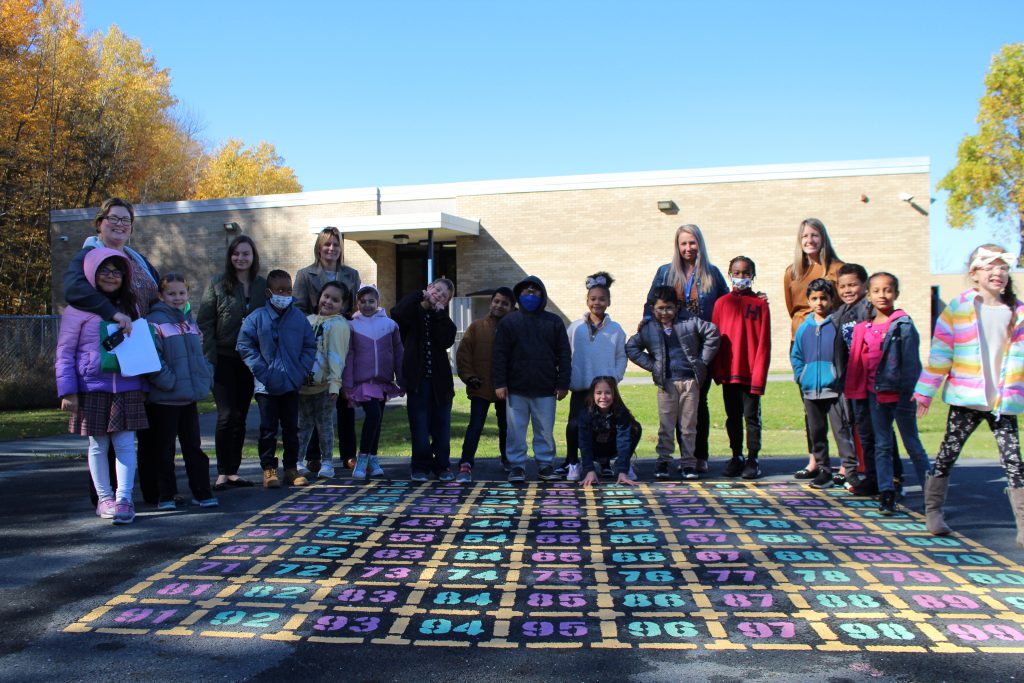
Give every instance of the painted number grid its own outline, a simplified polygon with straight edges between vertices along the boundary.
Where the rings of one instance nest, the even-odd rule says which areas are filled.
[[[300,490],[139,583],[67,627],[67,632],[266,639],[292,641],[498,648],[617,648],[1024,653],[1024,568],[961,536],[932,537],[916,513],[881,518],[873,502],[787,483],[671,483],[583,490],[569,483],[516,485],[499,483],[417,485],[398,481],[322,484]]]

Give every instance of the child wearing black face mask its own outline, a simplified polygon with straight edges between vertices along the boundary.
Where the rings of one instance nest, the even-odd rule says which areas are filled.
[[[498,325],[494,343],[492,377],[496,398],[507,401],[508,436],[506,448],[511,467],[509,482],[524,482],[527,457],[526,428],[532,419],[534,431],[534,453],[538,468],[538,479],[551,480],[561,477],[554,471],[555,444],[553,431],[557,400],[565,399],[570,385],[571,355],[567,333],[560,317],[544,310],[547,302],[546,289],[539,278],[530,275],[512,289],[520,308],[505,316]]]
[[[760,397],[764,394],[771,353],[770,316],[768,302],[752,291],[751,285],[756,273],[755,263],[748,257],[738,255],[729,262],[729,274],[732,284],[732,293],[717,299],[711,320],[719,329],[721,337],[720,346],[712,367],[713,378],[722,388],[724,406],[727,414],[726,427],[732,452],[732,458],[723,472],[724,476],[751,479],[759,477],[758,455],[761,445]],[[747,439],[747,460],[743,460],[743,428],[745,422]]]

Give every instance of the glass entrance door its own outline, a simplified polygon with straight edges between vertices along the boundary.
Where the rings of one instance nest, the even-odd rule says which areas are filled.
[[[424,289],[428,283],[427,278],[427,247],[425,242],[414,244],[396,245],[396,283],[397,297],[399,298],[417,289]],[[444,276],[452,280],[457,286],[456,269],[456,254],[455,241],[449,242],[434,242],[434,251],[433,274],[434,279]]]

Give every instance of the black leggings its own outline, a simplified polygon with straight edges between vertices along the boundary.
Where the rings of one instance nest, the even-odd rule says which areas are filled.
[[[983,421],[987,422],[995,437],[1000,456],[1010,487],[1015,489],[1024,488],[1024,467],[1021,457],[1017,418],[1016,415],[1001,415],[998,419],[991,413],[958,406],[950,406],[945,436],[932,466],[932,476],[938,478],[948,477],[968,438]]]

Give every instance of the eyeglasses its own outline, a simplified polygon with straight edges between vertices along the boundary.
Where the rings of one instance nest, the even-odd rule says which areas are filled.
[[[101,276],[109,277],[115,279],[119,279],[123,278],[124,274],[121,270],[117,269],[105,268],[101,268],[97,270],[97,274]]]
[[[131,225],[132,221],[132,217],[125,217],[113,216],[109,215],[104,217],[107,222],[112,225],[125,225],[123,226]]]

